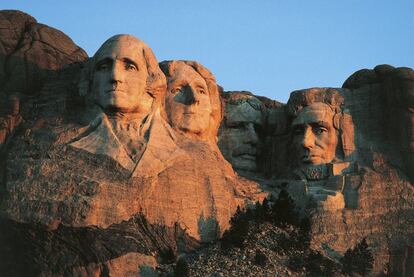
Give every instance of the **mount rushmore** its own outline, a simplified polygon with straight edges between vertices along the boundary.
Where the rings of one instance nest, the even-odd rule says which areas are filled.
[[[217,84],[213,73],[196,61],[171,60],[159,62],[149,46],[131,35],[118,35],[108,38],[91,58],[66,35],[51,27],[38,23],[33,17],[18,11],[0,11],[0,50],[0,219],[1,271],[13,274],[34,274],[46,276],[103,274],[103,267],[111,275],[122,276],[127,264],[135,268],[141,265],[156,266],[161,252],[168,248],[178,253],[185,253],[219,239],[230,226],[230,220],[238,208],[247,208],[285,189],[297,205],[299,214],[311,220],[311,246],[335,261],[365,237],[371,248],[374,258],[373,274],[381,274],[386,266],[398,274],[411,272],[414,258],[414,71],[410,68],[382,65],[357,71],[345,80],[342,88],[308,88],[291,92],[286,104],[244,91],[227,91]]]

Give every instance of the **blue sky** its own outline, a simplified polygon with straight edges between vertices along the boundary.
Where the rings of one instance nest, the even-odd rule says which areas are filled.
[[[128,32],[146,42],[154,51],[159,61],[173,59],[195,60],[203,64],[214,73],[219,84],[227,90],[247,90],[285,103],[291,91],[298,89],[319,86],[340,87],[349,75],[362,68],[372,68],[376,65],[385,63],[397,66],[414,67],[414,1],[410,0],[324,0],[250,1],[246,0],[164,1],[159,0],[147,1],[127,0],[123,1],[81,1],[77,0],[67,1],[46,0],[32,1],[1,1],[0,9],[18,9],[30,14],[40,22],[61,30],[69,36],[91,56],[106,39],[115,34]]]

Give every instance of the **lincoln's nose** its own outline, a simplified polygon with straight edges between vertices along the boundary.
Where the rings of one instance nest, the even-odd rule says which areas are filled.
[[[315,138],[313,133],[311,129],[312,128],[306,128],[303,135],[302,144],[303,147],[309,149],[314,147],[315,143]]]

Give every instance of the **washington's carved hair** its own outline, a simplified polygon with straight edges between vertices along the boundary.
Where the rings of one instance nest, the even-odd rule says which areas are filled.
[[[224,113],[223,106],[220,95],[219,87],[217,85],[216,80],[213,74],[206,68],[202,65],[194,61],[175,60],[173,61],[164,61],[159,64],[161,69],[164,73],[168,80],[173,76],[177,66],[182,64],[189,66],[197,72],[205,81],[207,85],[210,101],[212,108],[211,121],[210,119],[211,129],[210,127],[212,137],[216,137]]]
[[[164,75],[160,69],[156,58],[153,52],[145,43],[133,36],[124,34],[120,34],[112,37],[105,41],[92,58],[90,58],[82,71],[82,73],[78,87],[79,87],[79,94],[90,101],[92,96],[92,85],[97,59],[102,50],[109,45],[115,42],[128,40],[137,45],[142,53],[142,57],[145,61],[148,76],[146,82],[146,92],[160,102],[166,89],[166,80]]]

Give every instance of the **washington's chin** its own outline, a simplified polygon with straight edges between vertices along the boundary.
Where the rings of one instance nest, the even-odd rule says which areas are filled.
[[[103,101],[98,102],[98,103],[102,108],[107,109],[125,111],[135,111],[139,109],[139,106],[137,105],[132,105],[130,99],[128,102],[128,99],[121,99],[117,98],[113,97],[115,98],[110,98]]]
[[[192,120],[188,120],[188,118],[183,120],[177,124],[174,124],[182,131],[188,133],[192,133],[198,135],[202,135],[207,132],[208,128],[208,124],[203,124],[203,122],[197,121],[193,119]]]

